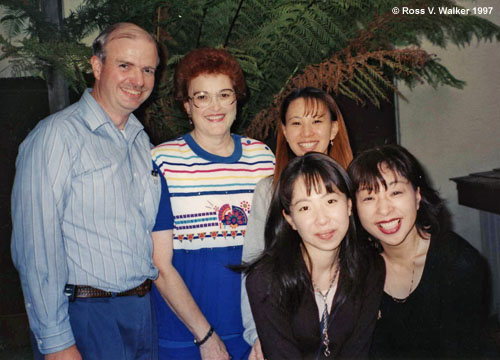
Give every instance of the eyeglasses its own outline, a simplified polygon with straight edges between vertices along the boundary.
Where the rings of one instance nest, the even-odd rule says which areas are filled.
[[[188,99],[192,101],[194,106],[198,108],[203,108],[209,106],[212,102],[214,96],[216,97],[218,101],[221,106],[228,106],[233,104],[236,100],[236,95],[233,89],[225,89],[214,95],[207,92],[202,91],[196,93],[191,97],[188,96]]]

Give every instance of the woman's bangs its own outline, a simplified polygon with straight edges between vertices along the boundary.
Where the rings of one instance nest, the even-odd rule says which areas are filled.
[[[303,116],[305,117],[310,116],[314,118],[321,116],[319,115],[324,115],[325,111],[328,112],[328,107],[323,102],[323,101],[317,98],[313,97],[303,97],[304,103],[304,112]]]

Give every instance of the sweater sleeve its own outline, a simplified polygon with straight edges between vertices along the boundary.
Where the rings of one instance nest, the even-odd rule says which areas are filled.
[[[257,270],[248,275],[246,284],[247,288],[249,301],[254,318],[257,330],[265,358],[269,360],[280,359],[300,359],[303,357],[293,335],[289,316],[278,306],[276,297],[272,294],[268,294],[269,278]]]
[[[442,270],[447,274],[443,274],[442,303],[442,317],[441,321],[443,325],[441,329],[441,356],[448,358],[464,358],[477,357],[481,352],[481,339],[484,314],[484,302],[483,298],[485,278],[485,264],[478,252],[457,235],[453,234],[455,238],[444,238],[439,241],[449,242],[444,245],[444,249],[449,248],[446,252],[450,258],[450,263]]]
[[[242,259],[244,262],[248,262],[256,258],[264,249],[264,232],[268,210],[269,210],[272,187],[272,178],[268,177],[260,181],[256,186],[252,200],[251,211],[249,215],[248,220],[242,253]]]
[[[255,189],[248,221],[243,248],[242,259],[245,263],[251,261],[257,257],[264,250],[264,230],[270,202],[270,197],[272,181],[271,177],[262,180],[258,183]],[[249,302],[245,284],[245,278],[243,275],[241,290],[241,310],[244,329],[244,339],[248,344],[253,345],[257,338],[257,333]]]
[[[378,255],[374,255],[367,272],[365,284],[362,297],[360,300],[360,305],[357,309],[357,317],[353,319],[355,323],[354,331],[343,347],[340,354],[341,358],[368,358],[368,354],[370,349],[372,336],[376,323],[378,315],[380,302],[382,297],[385,278],[385,268],[382,257]]]
[[[156,221],[153,231],[158,231],[169,230],[173,229],[174,225],[174,218],[172,209],[171,204],[170,195],[168,187],[166,180],[164,176],[155,162],[153,161],[154,172],[156,170],[156,176],[160,179],[161,185],[161,195],[157,214]]]

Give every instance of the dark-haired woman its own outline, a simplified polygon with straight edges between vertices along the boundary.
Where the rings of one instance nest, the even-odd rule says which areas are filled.
[[[263,179],[257,184],[252,202],[252,210],[250,214],[243,249],[243,261],[248,262],[255,259],[264,250],[264,230],[266,218],[269,208],[273,187],[276,183],[282,171],[291,159],[312,151],[327,154],[338,162],[343,168],[347,168],[352,158],[352,153],[346,128],[340,110],[332,97],[322,90],[311,87],[306,87],[293,90],[284,100],[281,105],[280,125],[277,130],[276,163],[274,176]],[[245,329],[244,336],[247,342],[253,346],[251,360],[262,359],[262,356],[253,319],[248,302],[244,285],[242,291],[242,310],[243,322]]]
[[[235,58],[224,49],[201,48],[190,52],[178,64],[174,78],[176,100],[182,105],[193,127],[191,132],[153,148],[153,159],[158,167],[162,184],[162,198],[169,193],[174,220],[166,218],[168,202],[161,202],[157,222],[153,234],[155,261],[160,273],[152,293],[157,316],[160,359],[245,359],[251,350],[244,340],[240,306],[241,279],[239,275],[227,267],[240,263],[243,242],[254,189],[259,180],[272,174],[274,167],[274,156],[269,148],[262,142],[233,134],[229,131],[236,117],[238,102],[245,97],[246,89],[242,70]]]
[[[435,191],[428,185],[424,172],[415,157],[399,145],[387,145],[366,151],[355,158],[348,169],[356,190],[356,206],[361,223],[381,252],[386,268],[385,286],[371,352],[372,358],[476,358],[481,356],[480,338],[482,332],[484,275],[482,260],[478,252],[462,238],[445,228],[442,218],[443,203]]]
[[[384,274],[380,257],[368,258],[358,242],[352,211],[351,184],[343,168],[327,155],[311,152],[290,162],[281,175],[273,195],[265,230],[266,246],[261,256],[248,267],[246,285],[249,299],[264,357],[268,359],[293,359],[360,358],[367,357],[382,291]]]

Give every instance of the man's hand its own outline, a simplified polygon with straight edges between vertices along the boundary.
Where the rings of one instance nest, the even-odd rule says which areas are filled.
[[[82,359],[81,355],[76,346],[77,345],[73,345],[61,351],[45,355],[45,360],[82,360]]]
[[[252,347],[251,353],[250,354],[248,360],[265,360],[262,350],[259,338],[257,338]]]
[[[228,353],[224,344],[218,335],[214,332],[210,338],[202,345],[200,347],[200,352],[202,360],[229,360],[230,358]]]

